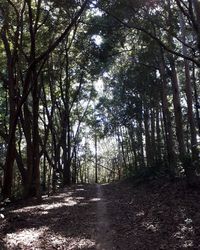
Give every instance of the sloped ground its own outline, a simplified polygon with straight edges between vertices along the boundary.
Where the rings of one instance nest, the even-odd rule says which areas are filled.
[[[96,228],[95,228],[97,219],[96,216],[96,186],[80,185],[75,188],[71,188],[51,197],[45,197],[40,205],[32,201],[25,205],[25,202],[6,209],[5,218],[0,230],[2,234],[4,242],[4,249],[28,249],[26,250],[37,249],[95,249],[95,245],[96,243],[94,237]]]
[[[103,189],[104,194],[109,202],[107,207],[110,220],[111,220],[110,225],[113,231],[113,242],[115,242],[116,249],[152,250],[161,249],[194,249],[200,249],[200,190],[196,190],[188,189],[183,181],[178,181],[174,183],[153,181],[147,184],[136,187],[126,183],[116,184],[109,185],[109,189],[106,185]]]
[[[35,201],[23,202],[7,207],[4,213],[6,219],[0,221],[0,249],[49,249],[103,249],[107,250],[116,249],[126,250],[155,249],[200,249],[200,190],[191,190],[186,187],[183,181],[179,181],[173,184],[154,181],[147,184],[135,187],[130,183],[124,182],[106,185],[80,185],[67,189],[60,193],[51,197],[45,197],[40,205]]]

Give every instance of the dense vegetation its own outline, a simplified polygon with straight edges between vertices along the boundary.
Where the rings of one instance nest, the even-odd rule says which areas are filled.
[[[36,196],[40,198],[42,193],[76,182],[107,181],[130,176],[138,175],[142,176],[155,175],[172,179],[177,176],[186,176],[188,185],[197,186],[199,167],[200,105],[199,101],[200,53],[200,2],[196,0],[174,0],[88,1],[69,0],[65,1],[51,0],[0,0],[0,69],[0,186],[3,199],[21,196],[25,197]]]

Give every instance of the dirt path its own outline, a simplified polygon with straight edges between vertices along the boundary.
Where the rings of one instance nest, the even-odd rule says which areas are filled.
[[[66,190],[51,197],[43,197],[42,203],[40,204],[33,200],[19,203],[6,208],[5,213],[5,219],[1,225],[0,223],[0,249],[30,250],[32,249],[36,250],[45,249],[49,250],[54,249],[72,250],[81,249],[112,250],[112,240],[106,205],[107,201],[103,195],[101,185],[76,185],[78,186]]]
[[[97,189],[97,200],[98,198],[97,207],[97,247],[95,247],[99,250],[109,250],[114,249],[112,243],[112,237],[110,225],[108,216],[107,211],[107,202],[103,194],[102,190],[101,185],[96,185]]]
[[[76,250],[80,249],[91,250],[151,250],[187,249],[196,250],[200,249],[200,217],[199,213],[200,209],[200,190],[191,190],[186,188],[182,182],[172,183],[165,183],[156,181],[145,185],[137,186],[125,182],[106,185],[78,185],[74,187],[63,190],[62,192],[50,197],[43,197],[43,201],[39,204],[34,200],[19,202],[15,204],[9,205],[4,210],[0,209],[6,218],[0,218],[0,250]]]

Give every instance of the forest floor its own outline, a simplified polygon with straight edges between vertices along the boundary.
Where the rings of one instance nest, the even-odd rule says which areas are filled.
[[[68,250],[77,249],[95,249],[108,250],[117,249],[126,250],[187,249],[200,249],[200,190],[196,190],[188,189],[183,181],[179,181],[173,183],[156,181],[152,181],[148,183],[136,186],[133,185],[129,182],[122,182],[105,185],[78,185],[64,190],[56,195],[49,197],[43,197],[43,201],[39,203],[35,200],[23,201],[8,205],[4,211],[0,212],[4,214],[5,218],[0,218],[0,249],[25,249],[29,250],[44,249],[64,249]]]

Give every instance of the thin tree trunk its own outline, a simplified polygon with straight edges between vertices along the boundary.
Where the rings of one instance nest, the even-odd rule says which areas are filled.
[[[161,52],[160,71],[160,72],[162,80],[162,107],[164,126],[166,139],[166,143],[168,159],[168,167],[170,176],[173,178],[175,174],[176,164],[175,148],[173,139],[172,124],[172,120],[171,115],[169,110],[169,106],[167,96],[167,83],[165,71],[164,59],[162,54]]]
[[[1,34],[5,49],[7,57],[8,82],[9,104],[9,110],[10,114],[9,119],[9,133],[7,151],[5,164],[4,169],[4,176],[2,192],[4,200],[5,199],[11,197],[12,192],[13,174],[13,167],[15,159],[16,145],[15,146],[16,141],[15,134],[13,137],[12,132],[12,127],[14,126],[14,122],[16,107],[16,97],[17,99],[16,90],[16,81],[14,73],[15,61],[15,56],[11,54],[10,46],[6,35],[6,31],[7,30],[3,29]]]
[[[190,73],[189,65],[189,61],[185,59],[184,58],[185,74],[185,80],[187,103],[188,112],[187,113],[188,117],[188,121],[190,128],[190,133],[191,139],[190,137],[191,142],[192,162],[191,166],[186,167],[186,174],[189,179],[190,184],[192,183],[190,182],[195,182],[195,171],[197,167],[199,158],[198,157],[197,141],[197,137],[193,109],[193,102],[192,87]],[[185,35],[185,26],[182,14],[181,17],[181,22],[180,20],[181,26],[182,38],[183,42],[186,42]],[[187,55],[187,49],[185,45],[183,43],[183,53],[186,57]]]
[[[173,102],[175,115],[176,129],[176,133],[178,142],[180,157],[181,160],[184,168],[186,167],[185,163],[186,151],[184,139],[183,122],[181,106],[180,101],[180,94],[179,87],[178,78],[176,70],[175,63],[173,56],[169,56],[170,64],[172,70],[171,73],[172,86],[173,96]]]
[[[145,139],[146,151],[146,155],[147,167],[152,167],[152,161],[151,146],[151,142],[149,128],[150,127],[149,124],[149,114],[147,109],[145,107],[144,114],[144,119],[145,135]]]
[[[155,164],[155,156],[156,150],[152,150],[155,149],[156,149],[156,145],[155,132],[155,112],[153,107],[151,110],[151,156],[152,166],[156,165]]]
[[[98,159],[97,144],[97,133],[95,130],[95,183],[98,183]]]
[[[200,116],[199,111],[200,105],[199,100],[198,89],[196,80],[195,69],[195,64],[193,64],[193,85],[194,91],[195,105],[196,119],[197,121],[198,133],[200,137]]]
[[[159,107],[157,107],[156,110],[156,162],[157,164],[161,164],[162,160],[162,152],[161,148],[162,144],[161,139],[161,135],[160,122],[159,115],[160,115],[159,111]]]

